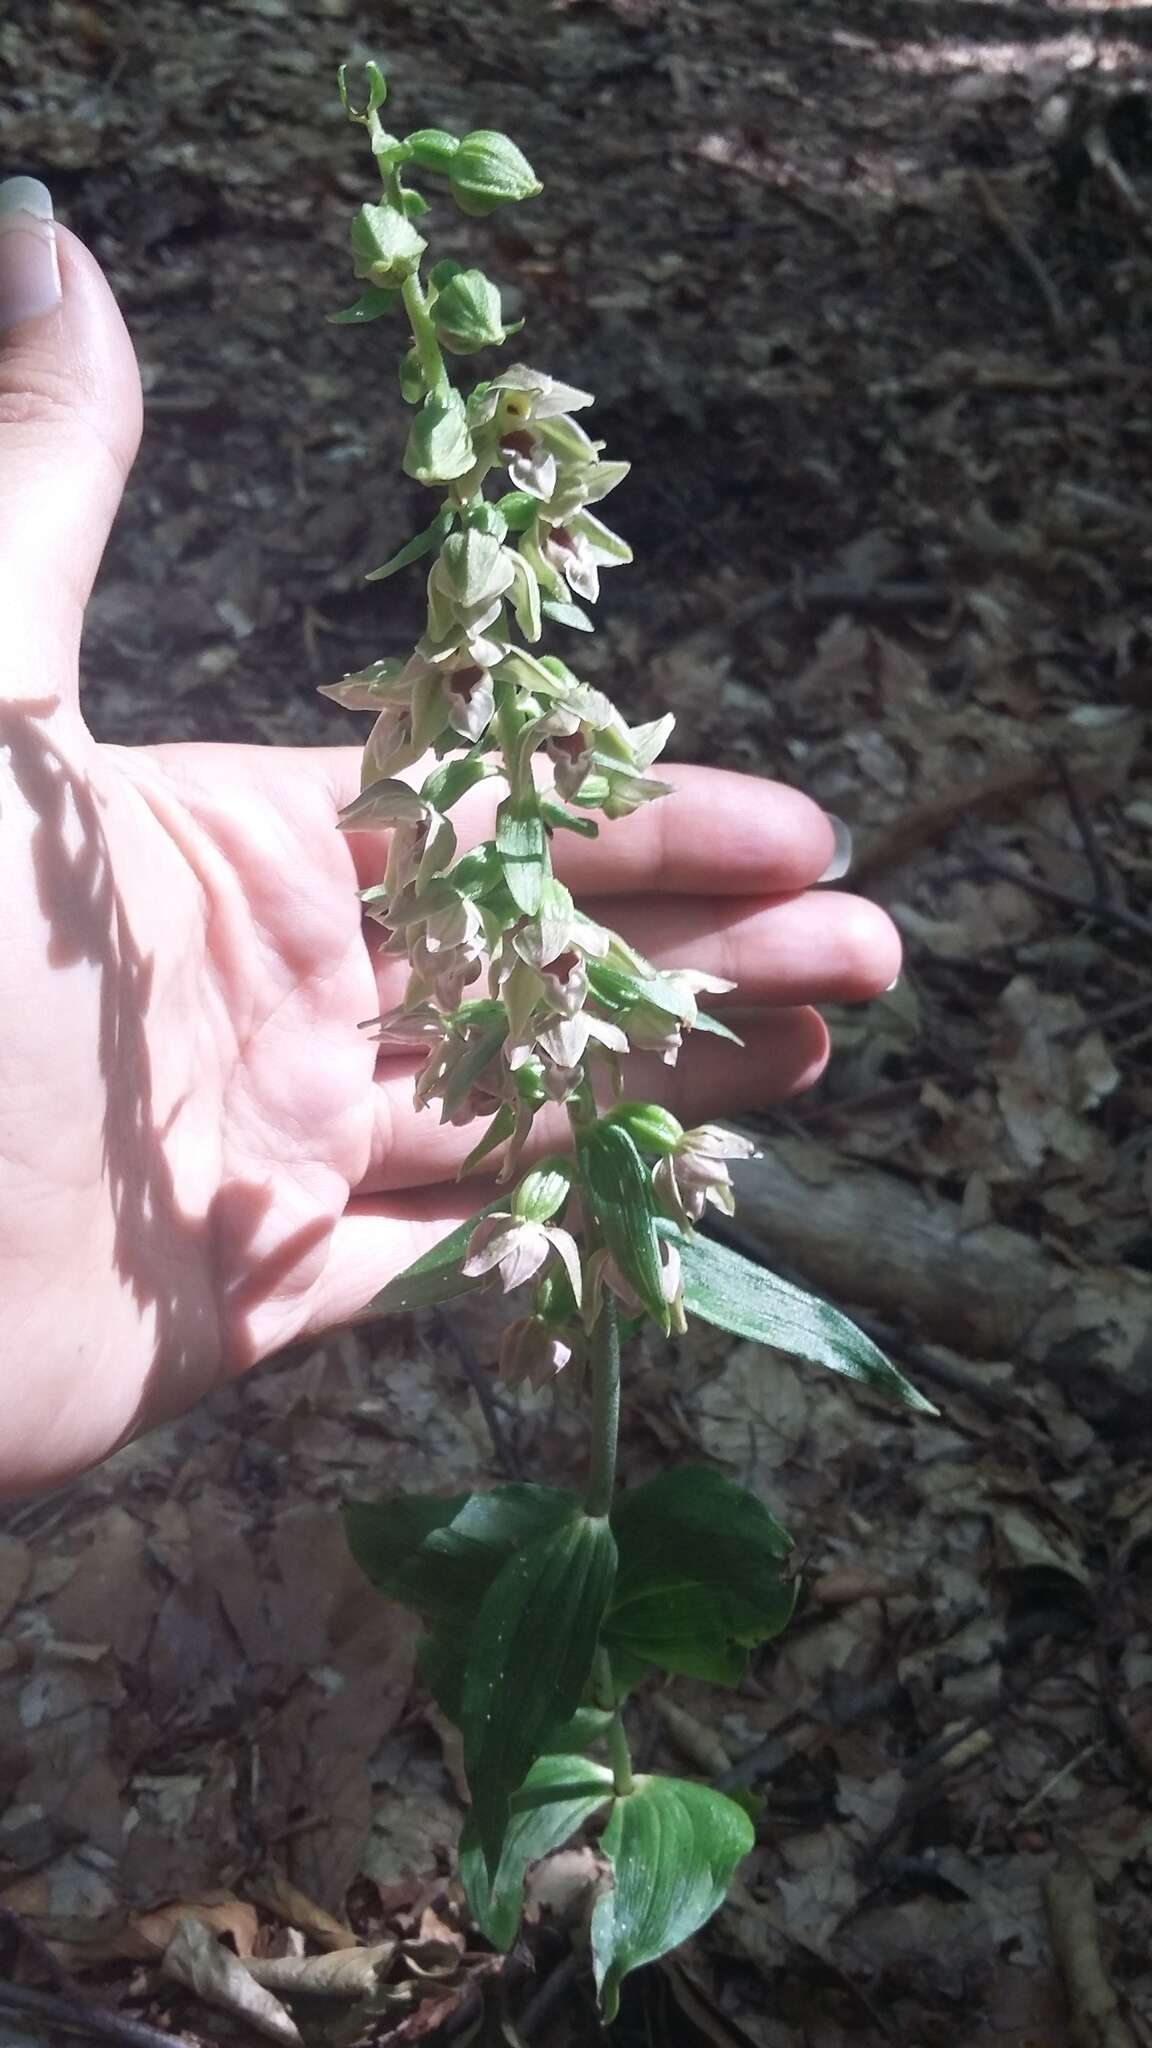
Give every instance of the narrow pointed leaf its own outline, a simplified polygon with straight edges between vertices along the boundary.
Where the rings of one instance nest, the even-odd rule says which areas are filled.
[[[367,1306],[383,1314],[411,1313],[472,1292],[486,1284],[485,1280],[465,1278],[460,1269],[477,1222],[504,1205],[497,1201],[476,1212],[475,1216],[449,1233],[419,1259],[385,1285]]]
[[[386,578],[437,549],[452,529],[455,515],[451,509],[446,509],[426,528],[407,543],[382,565],[365,576],[364,581],[375,582]]]
[[[581,607],[566,601],[544,597],[541,602],[541,610],[542,616],[553,623],[584,632],[591,632],[595,630],[594,622]]]
[[[615,1571],[615,1544],[608,1521],[577,1512],[547,1534],[531,1538],[513,1553],[492,1584],[477,1614],[464,1690],[461,1722],[466,1767],[478,1835],[489,1870],[498,1866],[508,1824],[510,1800],[544,1746],[549,1731],[576,1711],[587,1683]]]
[[[506,1951],[515,1939],[522,1912],[524,1879],[529,1865],[559,1849],[612,1795],[612,1772],[580,1755],[562,1754],[541,1757],[531,1769],[517,1798],[529,1802],[511,1819],[495,1880],[490,1879],[479,1837],[471,1818],[465,1824],[460,1843],[459,1871],[471,1912],[488,1940],[496,1947]]]
[[[618,2012],[620,1982],[629,1971],[669,1953],[696,1932],[722,1904],[736,1866],[754,1845],[754,1828],[746,1813],[731,1800],[705,1786],[671,1778],[640,1777],[632,1794],[616,1799],[599,1847],[612,1864],[614,1887],[597,1899],[592,1918],[593,1959],[603,2018],[610,2023]]]
[[[325,316],[329,324],[364,324],[379,318],[389,311],[400,298],[399,287],[369,286],[358,300],[348,307]]]
[[[716,1241],[670,1228],[662,1231],[681,1251],[684,1307],[720,1329],[822,1365],[896,1399],[917,1412],[934,1415],[939,1412],[849,1318],[835,1308]]]

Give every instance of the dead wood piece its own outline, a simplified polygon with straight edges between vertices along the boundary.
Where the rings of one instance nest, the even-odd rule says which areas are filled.
[[[735,1175],[740,1223],[768,1267],[781,1264],[832,1300],[874,1310],[895,1326],[972,1360],[1020,1358],[1042,1367],[1065,1384],[1073,1403],[1092,1418],[1115,1425],[1146,1426],[1152,1355],[1152,1278],[1124,1265],[1073,1272],[1042,1244],[998,1223],[965,1229],[959,1205],[878,1168],[847,1165],[836,1153],[804,1139],[776,1139],[762,1157],[743,1163]]]
[[[1135,2048],[1134,2037],[1120,2012],[1118,2001],[1106,1975],[1100,1950],[1097,1909],[1092,1877],[1086,1863],[1068,1858],[1045,1881],[1045,1902],[1053,1948],[1069,1995],[1073,2036],[1078,2048]]]
[[[111,2048],[188,2048],[186,2040],[119,2013],[111,2008],[92,2004],[53,1993],[0,1983],[0,2009],[39,2022],[54,2032],[87,2041],[113,2044]]]
[[[973,173],[973,186],[988,219],[994,225],[1025,270],[1042,299],[1052,330],[1057,337],[1063,338],[1068,332],[1068,317],[1055,286],[1047,271],[1018,226],[1006,212],[986,179],[979,173]]]

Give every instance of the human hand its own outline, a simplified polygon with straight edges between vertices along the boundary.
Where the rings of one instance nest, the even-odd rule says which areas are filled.
[[[354,892],[381,875],[385,835],[340,835],[335,814],[359,789],[359,749],[98,745],[79,708],[78,655],[84,608],[139,437],[140,385],[131,343],[98,265],[71,234],[56,233],[62,296],[55,305],[49,228],[3,206],[0,192],[0,742],[0,933],[7,999],[0,1011],[1,1492],[40,1487],[67,1477],[287,1344],[354,1318],[375,1291],[487,1198],[452,1178],[475,1136],[412,1109],[413,1057],[382,1058],[357,1025],[400,1000],[402,964],[378,956]],[[890,983],[900,963],[895,929],[870,903],[834,892],[809,893],[834,854],[834,826],[812,801],[781,786],[708,769],[674,769],[677,795],[606,829],[600,841],[556,844],[557,869],[586,905],[612,897],[611,923],[657,963],[698,968],[739,982],[729,1004],[746,1049],[705,1037],[690,1044],[661,1092],[686,1122],[762,1107],[813,1083],[827,1061],[827,1033],[812,1003],[869,997]],[[460,809],[463,839],[483,837],[492,811],[480,792]],[[642,1061],[629,1091],[646,1090]]]

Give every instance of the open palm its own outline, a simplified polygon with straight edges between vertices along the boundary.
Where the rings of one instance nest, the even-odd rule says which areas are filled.
[[[0,526],[0,594],[7,634],[0,660],[0,953],[5,975],[0,1017],[0,1349],[6,1365],[0,1428],[0,1489],[41,1485],[91,1463],[136,1432],[285,1345],[355,1316],[385,1281],[486,1199],[454,1177],[473,1137],[412,1109],[414,1058],[380,1059],[360,1025],[402,995],[396,962],[377,960],[355,891],[381,874],[384,835],[341,836],[335,814],[358,788],[358,750],[177,745],[131,749],[97,745],[80,716],[76,678],[80,615],[134,445],[135,364],[105,283],[84,250],[63,237],[64,310],[42,347],[0,359],[0,513],[12,474],[19,475],[22,521]],[[709,1038],[689,1047],[670,1085],[687,1120],[776,1101],[813,1080],[826,1059],[826,1032],[811,1003],[872,995],[895,974],[899,947],[886,918],[856,898],[807,891],[826,867],[835,839],[828,819],[801,794],[735,775],[676,769],[677,794],[606,830],[599,841],[556,844],[557,868],[582,901],[659,963],[696,967],[737,980],[744,1053]],[[493,806],[479,792],[462,807],[462,840],[483,836]],[[84,358],[84,385],[71,414],[59,398],[68,352]],[[22,406],[4,408],[13,380],[23,382]]]

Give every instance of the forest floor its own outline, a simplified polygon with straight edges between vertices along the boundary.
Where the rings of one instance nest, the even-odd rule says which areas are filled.
[[[596,432],[636,467],[612,505],[638,564],[610,584],[584,668],[634,716],[677,710],[673,752],[801,784],[855,829],[854,884],[897,918],[908,954],[899,987],[863,1011],[833,1014],[834,1063],[813,1095],[761,1123],[768,1158],[743,1215],[755,1248],[874,1323],[943,1416],[914,1421],[839,1383],[709,1332],[632,1361],[624,1476],[695,1454],[754,1485],[798,1539],[805,1585],[799,1621],[733,1695],[688,1682],[642,1692],[633,1726],[640,1755],[709,1777],[738,1764],[764,1801],[756,1846],[730,1903],[682,1955],[635,1978],[612,2040],[742,2048],[1145,2048],[1152,2040],[1152,524],[1152,126],[1147,85],[1152,6],[1081,0],[398,0],[378,11],[350,0],[8,0],[0,20],[1,170],[38,173],[109,272],[141,355],[148,413],[144,445],[91,611],[85,661],[89,716],[102,739],[326,743],[350,731],[315,687],[409,642],[422,617],[422,580],[362,581],[423,520],[416,486],[396,487],[402,418],[378,335],[324,324],[349,298],[346,222],[372,177],[333,90],[337,62],[375,54],[394,72],[398,124],[507,128],[545,177],[543,197],[487,224],[445,220],[439,253],[473,251],[528,315],[522,355],[597,393]],[[194,2044],[258,2039],[235,2007],[247,1957],[296,1962],[298,1981],[255,2018],[266,2038],[359,2044],[487,2040],[579,2048],[602,2038],[567,1936],[592,1851],[550,1867],[532,1895],[530,1942],[505,1967],[469,1926],[450,1858],[461,1815],[459,1757],[414,1677],[410,1626],[355,1582],[332,1507],[351,1493],[490,1482],[511,1464],[563,1481],[579,1452],[578,1419],[561,1398],[506,1404],[495,1444],[474,1395],[496,1324],[473,1314],[348,1334],[252,1378],[66,1492],[7,1511],[0,1538],[0,2042],[21,2044],[20,1989],[111,2042],[143,2023]],[[342,2003],[300,1993],[325,1950],[344,1974]]]

